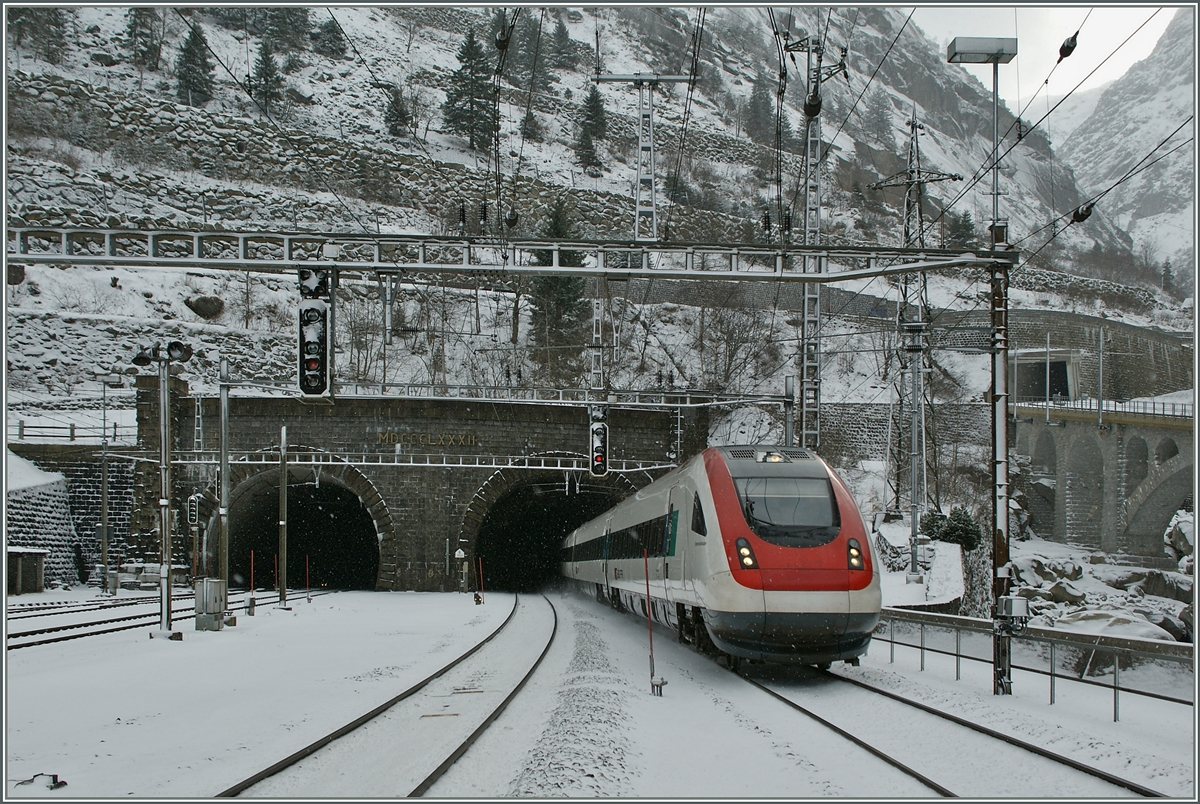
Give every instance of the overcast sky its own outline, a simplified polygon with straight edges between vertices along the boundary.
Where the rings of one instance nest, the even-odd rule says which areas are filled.
[[[1066,5],[1062,6],[917,6],[911,20],[939,45],[944,58],[946,45],[955,37],[1017,37],[1018,57],[999,68],[999,94],[1014,112],[1027,103],[1049,75],[1049,86],[1033,103],[1027,116],[1039,116],[1046,111],[1045,96],[1062,97],[1116,50],[1115,54],[1080,87],[1081,92],[1119,78],[1136,62],[1147,57],[1179,7]],[[1061,43],[1078,30],[1080,34],[1075,52],[1055,68]],[[991,65],[965,66],[990,89],[992,78]],[[1123,46],[1117,47],[1144,22],[1144,27]]]

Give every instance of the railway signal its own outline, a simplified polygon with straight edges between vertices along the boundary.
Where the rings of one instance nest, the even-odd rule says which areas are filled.
[[[323,299],[304,299],[299,304],[299,385],[301,393],[306,396],[329,396],[329,349],[328,326],[328,306]]]
[[[298,271],[300,293],[302,299],[329,299],[329,270],[317,268],[307,268],[301,267]]]
[[[195,495],[191,495],[187,501],[187,518],[188,524],[193,525],[198,524],[198,497]]]
[[[298,352],[299,388],[305,397],[328,397],[330,390],[330,340],[328,331],[330,296],[330,273],[329,269],[301,267],[297,270],[300,295],[298,331],[299,337]]]
[[[606,422],[594,422],[591,426],[591,449],[590,474],[596,477],[602,477],[608,474],[608,428]]]

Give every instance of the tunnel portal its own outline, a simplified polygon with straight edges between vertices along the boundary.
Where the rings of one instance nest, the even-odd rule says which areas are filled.
[[[306,561],[310,587],[349,590],[375,590],[379,567],[379,547],[374,524],[367,510],[355,493],[334,482],[298,482],[293,478],[289,483],[287,509],[287,586],[292,589],[306,587]],[[276,589],[276,562],[279,549],[279,497],[278,472],[260,474],[260,481],[240,496],[230,508],[230,552],[229,559],[231,587],[247,587],[251,577],[251,550],[254,558],[253,581],[256,588]]]
[[[513,487],[492,505],[481,523],[476,542],[476,555],[482,560],[484,591],[536,592],[559,575],[561,540],[574,529],[609,509],[618,502],[621,495],[616,487],[583,481],[577,484],[559,479],[555,481],[531,482]]]

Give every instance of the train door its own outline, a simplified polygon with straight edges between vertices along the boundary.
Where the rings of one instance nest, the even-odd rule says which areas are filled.
[[[690,586],[689,574],[687,564],[689,555],[687,526],[691,505],[691,492],[682,483],[671,487],[669,499],[668,528],[666,551],[666,568],[668,599],[673,601],[681,596]]]

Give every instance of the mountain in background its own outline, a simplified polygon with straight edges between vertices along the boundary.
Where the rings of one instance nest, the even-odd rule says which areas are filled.
[[[1057,150],[1061,151],[1063,143],[1067,142],[1074,131],[1092,115],[1105,90],[1114,83],[1110,81],[1091,89],[1079,90],[1067,96],[1055,96],[1050,98],[1045,110],[1054,109],[1054,123],[1048,129],[1052,143],[1057,144]]]
[[[1145,166],[1178,145],[1182,147],[1121,184],[1096,205],[1132,237],[1136,254],[1150,253],[1158,260],[1170,259],[1178,283],[1193,283],[1195,224],[1195,143],[1192,139],[1195,129],[1195,8],[1179,8],[1149,57],[1133,65],[1126,74],[1104,89],[1092,113],[1058,147],[1063,159],[1072,166],[1080,186],[1090,195],[1100,194],[1121,180],[1129,171]]]

